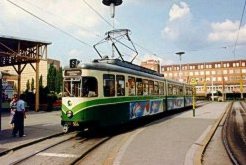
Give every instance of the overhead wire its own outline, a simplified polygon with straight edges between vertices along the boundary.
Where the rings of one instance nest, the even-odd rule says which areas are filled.
[[[8,2],[22,10],[27,13],[41,21],[46,24],[63,33],[70,37],[71,37],[81,43],[87,46],[91,47],[93,46],[88,43],[83,41],[71,34],[62,29],[57,26],[50,23],[41,18],[33,13],[29,11],[23,7],[15,3],[10,0],[7,0]]]
[[[103,20],[111,27],[115,27],[103,16],[95,9],[85,0],[81,0],[92,10]],[[135,42],[133,42],[133,43],[143,50],[150,53],[154,56],[158,57],[158,58],[162,58],[158,56],[157,56],[155,52],[154,54],[154,52],[149,50],[150,49],[145,48],[139,44]]]
[[[234,56],[234,60],[235,58],[236,52],[237,42],[238,44],[239,35],[242,24],[242,22],[244,15],[246,4],[246,0],[245,0],[243,9],[241,17],[239,26],[236,38],[234,46],[234,51],[233,49]]]
[[[109,26],[114,27],[110,22],[105,19],[107,18],[105,18],[95,9],[87,2],[85,1],[87,0],[81,0],[93,11],[102,19],[106,22]]]
[[[103,37],[98,34],[94,32],[90,31],[82,26],[69,20],[54,13],[49,11],[49,10],[46,9],[45,11],[44,8],[42,8],[27,0],[23,0],[23,1],[32,6],[38,9],[39,10],[43,11],[49,14],[59,18],[60,19],[61,19],[69,23],[82,29],[85,31],[90,32],[88,33],[92,33],[97,37],[101,38]]]

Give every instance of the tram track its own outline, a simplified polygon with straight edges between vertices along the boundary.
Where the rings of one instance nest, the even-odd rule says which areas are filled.
[[[45,150],[47,150],[47,149],[65,142],[74,138],[77,136],[77,132],[72,132],[68,134],[61,134],[47,138],[40,139],[37,141],[32,142],[21,146],[19,146],[4,153],[0,158],[0,162],[4,164],[17,164]]]
[[[222,130],[222,137],[223,143],[228,154],[232,162],[237,165],[241,165],[246,163],[246,156],[245,158],[246,150],[246,111],[245,106],[243,102],[235,102],[230,110],[223,127]]]
[[[52,165],[59,164],[75,164],[81,161],[88,155],[110,139],[111,139],[111,136],[92,135],[94,137],[84,137],[84,133],[83,135],[72,132],[74,133],[65,134],[61,137],[57,137],[53,138],[34,144],[27,146],[15,151],[13,151],[1,157],[0,156],[0,160],[1,164],[9,164],[13,165],[20,164],[54,164]]]

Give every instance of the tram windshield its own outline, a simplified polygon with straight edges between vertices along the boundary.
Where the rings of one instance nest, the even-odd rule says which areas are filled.
[[[67,78],[64,78],[64,83],[63,96],[68,97],[97,97],[98,95],[98,86],[97,79],[94,77],[72,77]]]
[[[81,94],[81,78],[79,77],[75,77],[77,78],[66,78],[64,79],[64,83],[63,96],[68,97],[79,97]]]

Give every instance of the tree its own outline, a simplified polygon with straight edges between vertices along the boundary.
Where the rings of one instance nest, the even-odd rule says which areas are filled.
[[[55,90],[58,94],[59,93],[61,92],[62,84],[62,68],[60,67],[56,74],[56,77],[55,81],[56,79],[55,83],[56,81],[55,86]]]
[[[48,68],[47,82],[47,86],[50,92],[51,91],[55,91],[55,87],[56,77],[56,68],[55,68],[53,63],[51,63],[49,69]]]
[[[29,78],[26,84],[26,91],[29,91],[30,89],[30,85]]]
[[[39,80],[39,87],[43,87],[43,77],[41,73]]]
[[[34,78],[32,78],[31,83],[31,90],[33,93],[34,89]]]

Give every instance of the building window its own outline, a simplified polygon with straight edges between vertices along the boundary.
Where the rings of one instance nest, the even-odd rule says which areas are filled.
[[[245,62],[242,62],[242,66],[245,66]]]
[[[214,71],[212,71],[212,75],[215,75],[217,73]]]
[[[233,74],[233,70],[229,70],[229,73],[232,74]]]
[[[210,71],[206,71],[206,75],[210,75]]]
[[[193,72],[189,72],[189,75],[192,76],[193,76]]]
[[[234,70],[235,73],[239,74],[240,73],[240,69],[238,69]]]
[[[227,70],[223,70],[223,74],[227,74],[228,73]]]
[[[200,75],[204,75],[204,71],[200,71]]]

